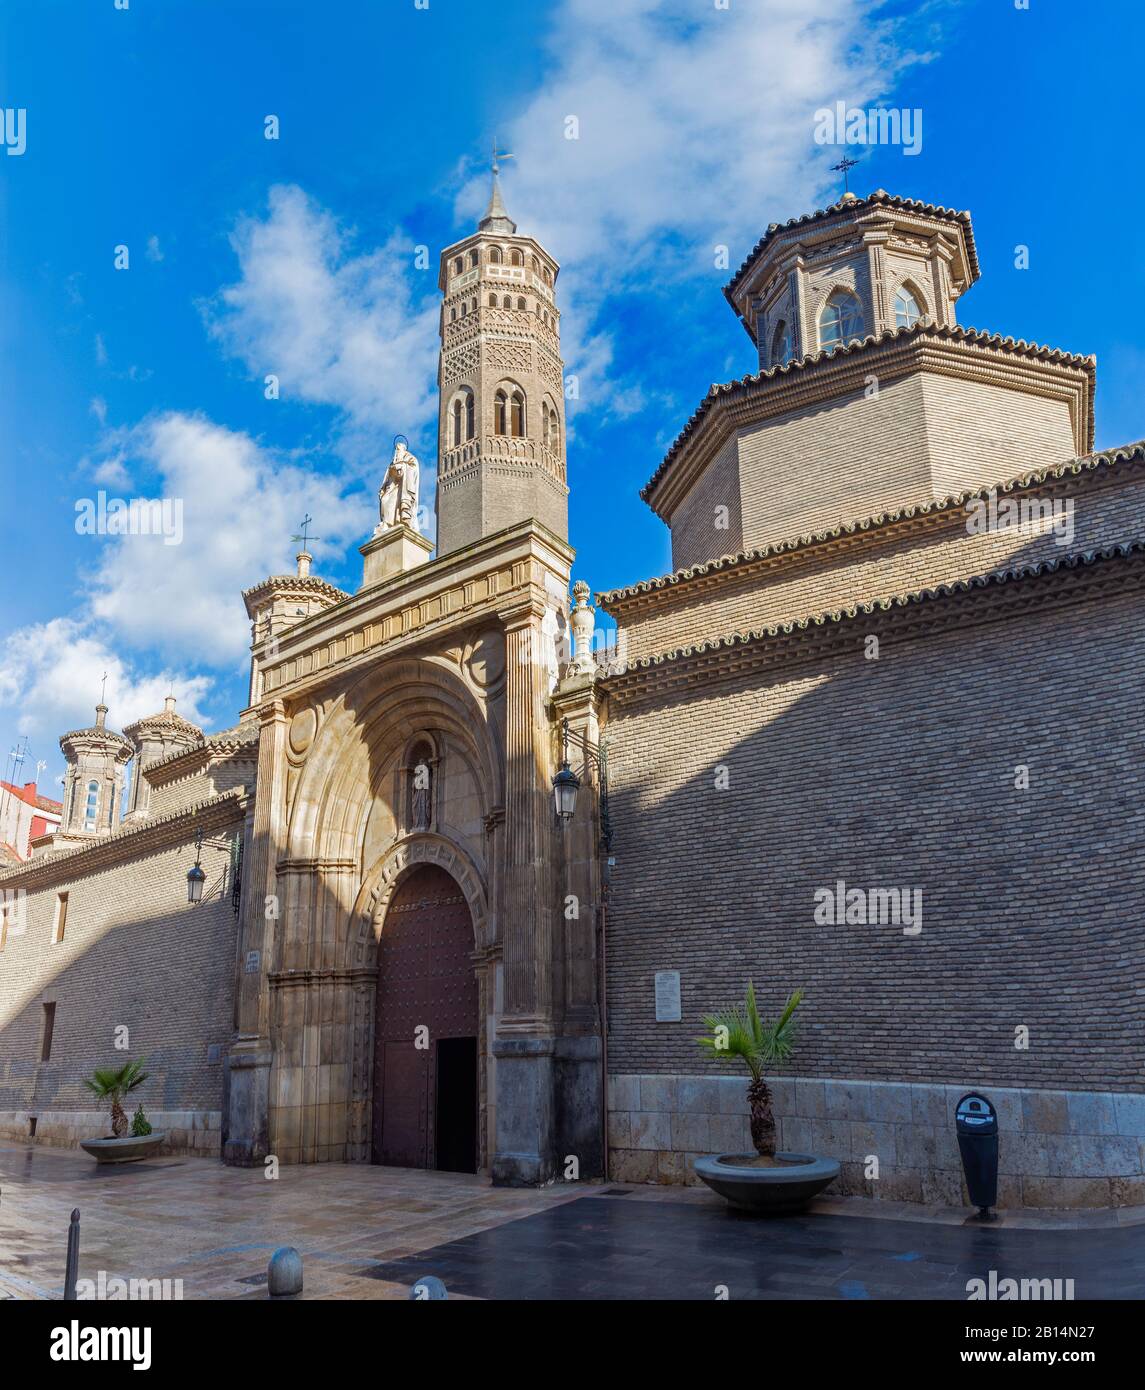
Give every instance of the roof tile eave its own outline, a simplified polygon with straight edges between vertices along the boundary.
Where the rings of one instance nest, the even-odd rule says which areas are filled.
[[[605,686],[627,676],[726,649],[751,645],[813,628],[839,623],[846,619],[904,608],[1003,584],[1098,564],[1111,559],[1145,556],[1145,541],[1132,541],[1036,562],[1026,566],[1015,566],[889,597],[877,598],[827,612],[744,632],[727,635],[629,661],[603,678]]]
[[[1074,473],[1132,461],[1145,462],[1145,438],[1029,471],[1013,479],[966,490],[937,499],[875,514],[825,530],[787,538],[757,548],[732,553],[629,585],[595,593],[594,602],[608,611],[608,605],[659,591],[700,578],[717,571],[878,528],[917,516],[932,514],[959,505],[997,490],[1008,492]]]
[[[782,233],[845,213],[877,206],[886,206],[921,213],[944,220],[961,223],[966,237],[967,263],[972,283],[978,280],[981,274],[969,211],[955,209],[893,194],[879,189],[864,197],[845,201],[841,199],[828,207],[799,215],[782,223],[771,223],[749,253],[723,290],[724,295],[730,305],[735,309],[734,295],[737,287],[770,240]]]
[[[682,451],[720,398],[768,383],[790,373],[803,371],[903,339],[921,340],[927,337],[997,348],[1046,361],[1076,367],[1089,373],[1092,387],[1096,372],[1096,357],[1091,354],[1079,354],[961,325],[939,325],[927,319],[910,328],[897,328],[866,336],[860,340],[815,353],[724,383],[713,383],[666,453],[662,461],[638,495],[651,507],[652,498]]]

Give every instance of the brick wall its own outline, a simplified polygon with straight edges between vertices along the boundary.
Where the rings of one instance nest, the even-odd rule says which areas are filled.
[[[27,1137],[29,1115],[40,1116],[36,1134],[48,1142],[72,1142],[84,1129],[84,1112],[100,1134],[108,1132],[81,1080],[97,1066],[120,1065],[129,1058],[146,1057],[151,1078],[137,1093],[146,1111],[161,1114],[187,1135],[184,1149],[218,1144],[217,1121],[212,1141],[197,1135],[222,1108],[223,1054],[232,1034],[236,931],[228,881],[229,854],[224,845],[236,827],[211,832],[201,860],[208,876],[201,905],[187,904],[186,874],[196,855],[190,833],[184,841],[84,876],[74,875],[27,893],[23,931],[10,929],[0,957],[0,1132]],[[45,1002],[56,1004],[50,1061],[40,1061]],[[52,933],[58,891],[69,893],[64,940],[53,944]],[[128,1027],[128,1050],[115,1049],[115,1028]],[[219,1048],[219,1061],[208,1058],[211,1044]]]
[[[807,989],[796,1061],[799,1076],[957,1084],[972,1075],[982,1085],[1142,1090],[1140,1034],[1145,1015],[1145,963],[1138,906],[1145,886],[1140,830],[1145,654],[1139,599],[1124,594],[885,646],[878,662],[856,653],[731,679],[708,678],[696,687],[617,705],[607,724],[615,863],[608,932],[609,1062],[617,1073],[703,1073],[693,1039],[705,1010],[740,998],[750,975],[770,1012],[795,985]],[[816,925],[813,892],[840,879],[855,887],[917,887],[923,894],[923,931],[912,939],[893,926]],[[655,1023],[652,974],[663,968],[682,972],[683,1023]],[[1018,763],[1030,768],[1030,790],[1013,788]],[[729,790],[714,789],[716,765],[728,768]],[[1013,1046],[1018,1026],[1030,1028],[1029,1051]]]
[[[1033,486],[1024,494],[1032,498],[1073,501],[1073,540],[1062,544],[1055,535],[999,530],[977,535],[967,532],[965,508],[953,509],[946,522],[922,533],[907,523],[870,532],[842,544],[828,542],[711,572],[643,595],[621,598],[607,605],[623,634],[625,660],[634,660],[740,632],[745,632],[841,609],[856,603],[906,593],[1016,565],[1051,559],[1145,537],[1145,468],[1138,464],[1095,486],[1090,475]]]

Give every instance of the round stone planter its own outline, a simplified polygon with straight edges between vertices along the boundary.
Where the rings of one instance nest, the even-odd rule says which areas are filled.
[[[138,1161],[153,1155],[167,1137],[165,1132],[154,1132],[146,1136],[117,1138],[111,1137],[80,1141],[80,1146],[100,1164],[124,1163]]]
[[[749,1167],[753,1154],[706,1156],[695,1159],[694,1169],[705,1184],[735,1207],[763,1214],[787,1214],[803,1210],[807,1203],[839,1175],[839,1163],[833,1160],[809,1155],[783,1152],[774,1155],[783,1165],[776,1167]]]

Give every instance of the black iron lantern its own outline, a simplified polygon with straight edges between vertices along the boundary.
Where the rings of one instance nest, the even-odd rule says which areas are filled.
[[[552,781],[556,814],[561,821],[570,821],[575,812],[578,791],[580,786],[580,780],[571,769],[568,760],[568,747],[569,729],[567,717],[562,722],[563,748],[562,762],[558,772]]]
[[[196,863],[187,873],[188,897],[188,902],[195,905],[201,901],[206,875],[200,864],[201,857],[202,833],[200,830],[197,837],[196,846]]]

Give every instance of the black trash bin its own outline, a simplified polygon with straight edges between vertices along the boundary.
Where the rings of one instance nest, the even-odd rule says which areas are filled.
[[[978,1216],[986,1221],[994,1219],[990,1210],[997,1202],[998,1148],[998,1127],[996,1111],[988,1099],[976,1093],[969,1093],[960,1100],[956,1109],[956,1131],[970,1202],[979,1209]]]

